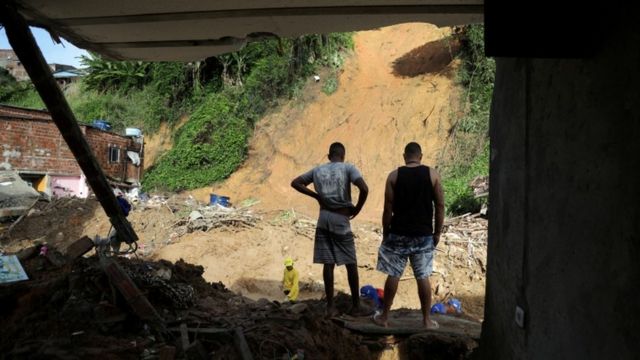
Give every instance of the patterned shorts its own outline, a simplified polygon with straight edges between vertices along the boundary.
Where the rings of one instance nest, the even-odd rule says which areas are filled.
[[[351,230],[349,217],[321,209],[316,229],[314,248],[314,263],[343,265],[344,264],[353,264],[357,263],[353,234]]]
[[[434,247],[432,236],[405,236],[393,234],[389,234],[383,241],[379,249],[378,258],[377,270],[393,277],[401,277],[404,271],[408,259],[409,259],[416,279],[424,279],[431,275],[432,271]]]

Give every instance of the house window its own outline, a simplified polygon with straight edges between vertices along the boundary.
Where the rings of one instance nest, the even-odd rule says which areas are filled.
[[[109,162],[114,163],[119,163],[120,161],[120,150],[119,148],[114,146],[110,146],[109,149]]]

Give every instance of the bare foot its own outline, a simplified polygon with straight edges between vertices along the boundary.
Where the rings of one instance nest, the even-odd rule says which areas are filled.
[[[434,330],[439,328],[439,324],[436,321],[428,319],[423,324],[425,328],[429,329]]]
[[[373,315],[372,320],[376,325],[383,327],[388,327],[388,321],[386,317],[382,317],[384,316],[381,314],[377,314],[377,313]]]

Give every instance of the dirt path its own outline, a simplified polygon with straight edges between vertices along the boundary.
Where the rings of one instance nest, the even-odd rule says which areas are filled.
[[[289,185],[292,178],[325,161],[328,147],[334,140],[344,143],[347,149],[347,160],[361,169],[370,188],[370,198],[361,215],[360,220],[378,221],[382,207],[384,182],[389,171],[401,164],[404,145],[410,141],[418,141],[423,147],[425,162],[434,166],[451,126],[451,116],[459,95],[452,76],[455,63],[451,63],[451,52],[456,45],[439,41],[451,31],[426,24],[404,24],[370,31],[360,32],[355,35],[355,52],[346,62],[340,75],[338,91],[328,96],[321,92],[322,83],[309,83],[305,88],[301,99],[291,101],[267,116],[258,124],[251,142],[249,156],[243,166],[224,183],[191,192],[201,201],[207,201],[210,192],[227,195],[237,203],[248,198],[259,199],[261,209],[294,209],[315,217],[317,210],[314,202],[294,192]]]

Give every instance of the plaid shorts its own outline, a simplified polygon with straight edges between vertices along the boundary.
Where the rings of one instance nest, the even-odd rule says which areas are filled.
[[[393,234],[389,234],[383,241],[379,249],[378,258],[377,270],[393,277],[401,277],[404,271],[408,259],[409,259],[416,279],[424,279],[431,275],[432,271],[433,261],[434,245],[432,236],[405,236]]]
[[[321,209],[318,221],[315,236],[313,262],[323,264],[333,264],[340,265],[357,263],[354,239],[351,229],[349,217]]]

